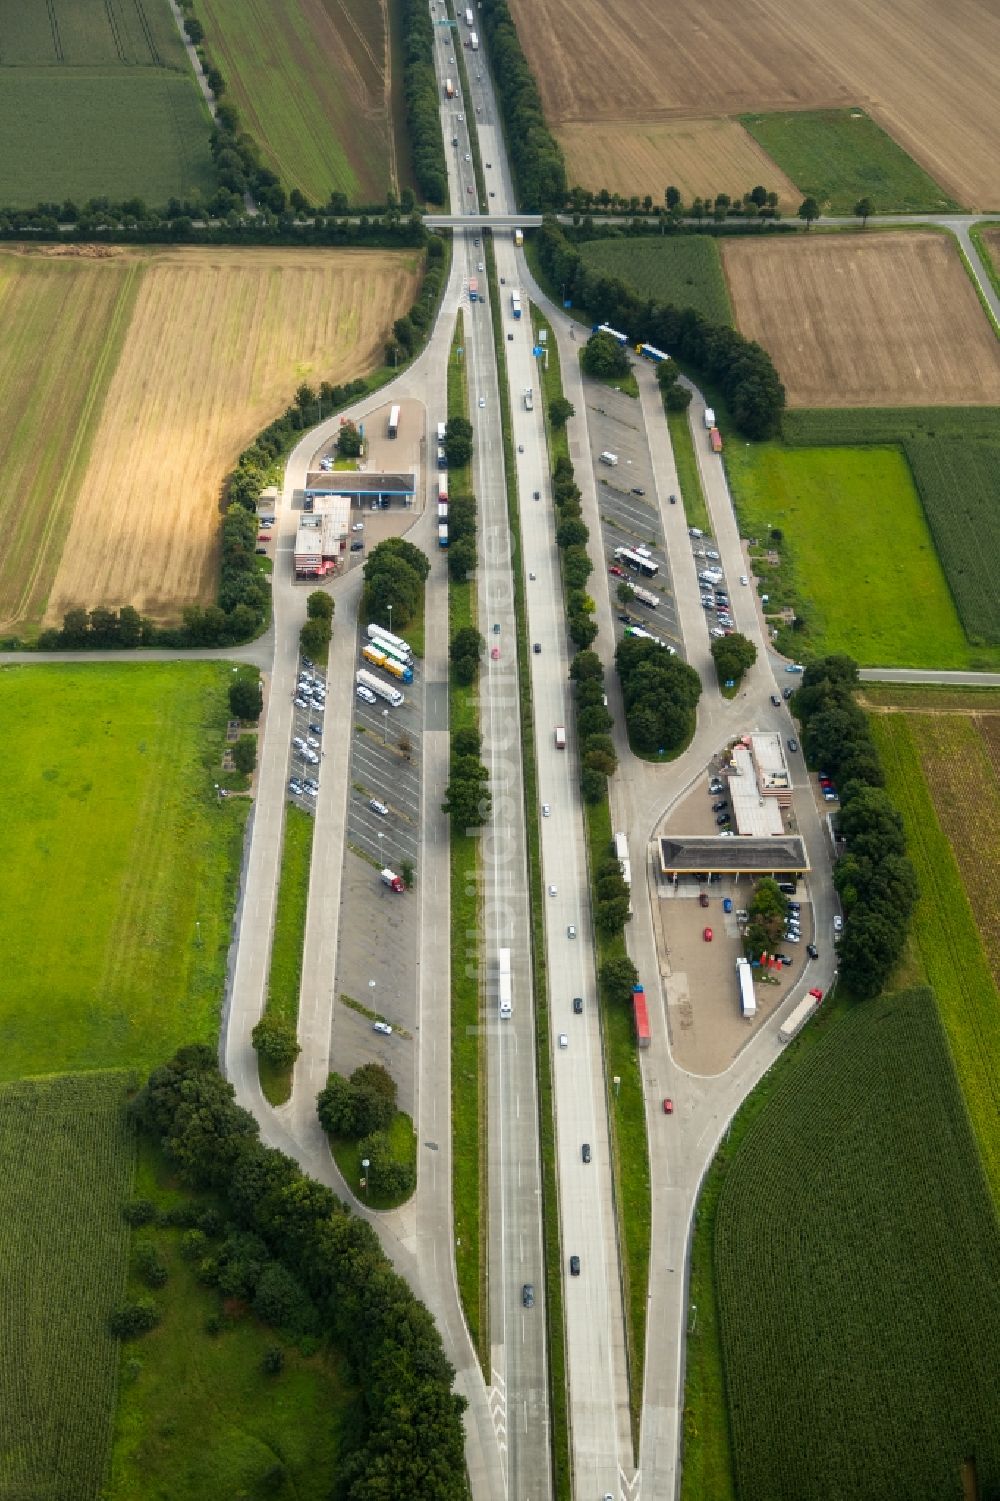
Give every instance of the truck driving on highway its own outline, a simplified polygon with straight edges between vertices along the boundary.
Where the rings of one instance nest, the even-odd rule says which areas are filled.
[[[554,731],[554,738],[555,748],[562,750],[566,750],[566,732],[565,727],[557,726]]]

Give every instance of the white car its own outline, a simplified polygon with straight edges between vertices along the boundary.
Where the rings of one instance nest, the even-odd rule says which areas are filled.
[[[484,264],[481,260],[479,263],[478,261],[477,269],[480,273],[484,272],[485,266],[484,268]]]
[[[576,927],[573,925],[568,925],[567,930],[567,937],[570,939],[575,939],[577,935]]]
[[[484,396],[480,396],[478,404],[481,409],[486,407],[486,400]]]
[[[302,694],[297,694],[293,702],[295,707],[302,709],[308,708],[307,700],[300,695]]]
[[[357,686],[356,691],[357,697],[366,703],[373,704],[376,702],[376,695],[368,688],[363,684]]]
[[[720,560],[720,555],[717,551],[709,549],[705,553],[706,558],[716,561]]]
[[[555,897],[557,894],[557,886],[554,884],[550,884],[548,889],[550,897]]]
[[[835,914],[833,920],[834,934],[840,934],[843,929],[843,922],[842,918],[839,914]]]
[[[393,1029],[391,1025],[383,1021],[374,1021],[371,1028],[378,1033],[388,1036],[392,1034]]]
[[[364,522],[358,522],[360,523],[353,524],[351,528],[353,532],[360,532],[364,530]]]
[[[748,585],[748,577],[745,575],[740,575],[740,583],[743,587]]]
[[[542,803],[542,817],[549,817],[551,812],[550,805],[547,803]]]
[[[322,700],[314,698],[308,706],[315,714],[322,715],[325,711],[325,704]]]
[[[320,742],[312,736],[306,736],[306,743],[309,748],[313,750],[318,750]]]
[[[568,1049],[568,1035],[564,1033],[559,1033],[559,1045],[560,1049]]]
[[[467,163],[471,161],[471,157],[469,153],[465,153],[464,159]]]

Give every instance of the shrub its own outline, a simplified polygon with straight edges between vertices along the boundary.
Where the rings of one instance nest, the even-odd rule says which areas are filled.
[[[109,1323],[109,1329],[112,1336],[122,1340],[126,1340],[140,1337],[156,1326],[160,1318],[160,1311],[153,1300],[144,1298],[131,1301],[118,1308],[111,1316]]]

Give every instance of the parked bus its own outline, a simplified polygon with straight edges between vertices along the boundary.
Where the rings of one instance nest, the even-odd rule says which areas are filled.
[[[658,573],[658,564],[652,560],[628,548],[616,548],[614,554],[615,559],[634,571],[641,572],[644,576],[653,577]]]
[[[635,600],[652,609],[657,608],[660,602],[659,596],[637,585],[631,585],[632,595]]]
[[[627,345],[629,341],[626,334],[612,328],[609,325],[603,324],[593,326],[592,332],[608,334],[618,343],[623,346]]]
[[[636,352],[645,358],[655,363],[659,363],[669,361],[670,356],[664,352],[649,344],[644,343],[636,346]]]
[[[398,435],[400,419],[400,407],[397,405],[392,405],[389,416],[387,433],[390,439],[395,439]]]

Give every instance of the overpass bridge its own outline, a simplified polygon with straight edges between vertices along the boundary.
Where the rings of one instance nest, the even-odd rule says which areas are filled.
[[[423,216],[423,224],[428,229],[470,229],[477,231],[488,229],[497,230],[512,230],[517,227],[525,229],[541,227],[543,216],[539,214],[481,214],[476,211],[465,215],[429,214]]]

